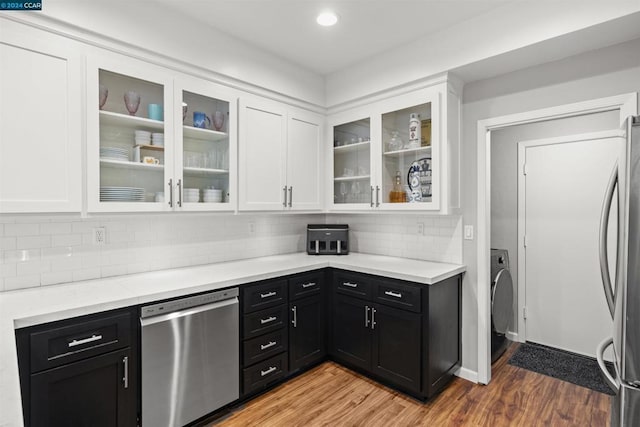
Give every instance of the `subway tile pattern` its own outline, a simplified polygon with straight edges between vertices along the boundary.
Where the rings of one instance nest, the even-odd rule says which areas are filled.
[[[327,222],[349,224],[350,232],[350,250],[356,252],[432,261],[462,264],[462,218],[458,216],[442,216],[407,214],[386,214],[366,215],[346,214],[344,215],[327,215]],[[418,233],[420,224],[422,229],[422,234]]]
[[[311,223],[349,223],[351,251],[453,263],[462,263],[462,224],[459,216],[435,216],[408,214],[379,215],[359,214],[246,214],[181,214],[108,215],[86,218],[69,215],[42,215],[0,216],[0,291],[5,291],[165,269],[304,251],[306,240],[306,224]],[[94,227],[105,227],[107,244],[100,246],[93,245],[93,231]],[[420,222],[424,228],[423,235],[416,234]],[[255,224],[254,231],[250,232],[250,223]]]

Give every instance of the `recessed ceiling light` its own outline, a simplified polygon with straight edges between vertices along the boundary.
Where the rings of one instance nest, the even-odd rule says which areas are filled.
[[[324,26],[332,26],[336,24],[338,20],[338,18],[336,14],[332,12],[328,11],[322,13],[318,15],[316,20],[319,25]]]

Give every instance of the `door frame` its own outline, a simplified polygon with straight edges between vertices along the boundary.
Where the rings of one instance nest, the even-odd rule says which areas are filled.
[[[526,149],[532,147],[537,147],[604,139],[611,139],[623,137],[625,133],[621,130],[606,130],[579,134],[575,134],[562,136],[521,141],[517,143],[518,147],[517,159],[518,163],[517,202],[517,264],[518,268],[517,285],[517,324],[516,331],[511,331],[511,338],[516,341],[521,342],[526,342],[526,325],[524,313],[524,308],[526,304],[526,258],[525,233],[526,229],[525,225],[526,217],[525,213],[526,189],[526,181],[524,171],[526,160]]]
[[[491,180],[491,132],[497,130],[519,125],[609,111],[620,111],[620,126],[629,115],[638,115],[638,94],[634,92],[615,96],[574,103],[485,119],[477,121],[477,210],[476,214],[477,228],[476,258],[477,270],[477,304],[478,362],[477,383],[488,384],[491,379],[491,345],[490,270],[491,200],[490,196]]]

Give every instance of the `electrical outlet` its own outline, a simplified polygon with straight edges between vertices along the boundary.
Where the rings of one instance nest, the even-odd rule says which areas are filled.
[[[419,235],[423,235],[424,233],[424,223],[418,223],[417,226],[417,234]]]
[[[256,227],[255,222],[249,222],[249,233],[255,233],[256,229]]]
[[[105,227],[97,227],[93,229],[93,244],[96,245],[105,245],[106,241],[106,231]]]

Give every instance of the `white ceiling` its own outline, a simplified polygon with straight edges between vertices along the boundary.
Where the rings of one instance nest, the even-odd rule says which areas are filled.
[[[393,48],[488,12],[512,0],[254,0],[193,0],[189,1],[155,0],[164,4],[175,12],[183,14],[321,75],[325,75],[352,65]],[[327,9],[335,11],[339,17],[338,25],[326,28],[317,25],[315,19],[318,13]],[[389,64],[390,67],[402,67],[404,64]],[[406,58],[408,64],[412,58]]]

